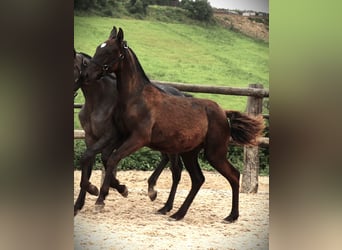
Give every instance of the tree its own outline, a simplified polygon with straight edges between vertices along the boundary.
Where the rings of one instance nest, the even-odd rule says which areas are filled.
[[[96,4],[96,0],[74,0],[74,8],[77,10],[87,10],[94,7]]]
[[[151,4],[153,4],[165,6],[178,6],[179,2],[178,0],[151,0],[150,3]]]
[[[182,8],[186,9],[189,13],[191,18],[202,21],[210,21],[213,17],[213,12],[212,8],[210,4],[207,0],[197,0],[193,1],[189,0],[182,0],[181,5]]]
[[[146,10],[148,6],[149,2],[149,0],[130,0],[129,8],[128,8],[131,13],[136,14],[146,14]]]

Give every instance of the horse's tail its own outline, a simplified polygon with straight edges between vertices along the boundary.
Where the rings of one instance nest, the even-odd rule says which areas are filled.
[[[226,110],[225,112],[227,117],[229,119],[231,130],[231,136],[234,141],[239,144],[244,145],[258,145],[256,138],[260,137],[265,127],[262,115],[260,115],[253,117],[242,113],[237,111]]]

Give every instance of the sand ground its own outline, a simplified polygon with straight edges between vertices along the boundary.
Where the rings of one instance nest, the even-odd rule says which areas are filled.
[[[121,183],[128,187],[129,193],[127,198],[122,197],[117,191],[111,189],[107,197],[104,212],[98,213],[94,212],[95,196],[87,195],[85,206],[74,219],[74,249],[81,249],[142,250],[149,249],[153,250],[174,249],[239,249],[243,250],[252,249],[268,249],[269,213],[269,177],[259,177],[259,194],[240,194],[240,217],[235,223],[229,224],[223,223],[223,219],[229,214],[231,207],[231,187],[220,173],[203,171],[206,180],[194,200],[184,219],[180,221],[169,220],[169,216],[177,210],[183,202],[191,187],[191,182],[187,172],[183,171],[181,179],[176,196],[173,210],[167,215],[160,215],[155,212],[162,207],[167,199],[171,185],[171,174],[170,170],[164,170],[157,183],[158,196],[152,203],[147,195],[147,180],[152,171],[119,171],[117,176]],[[76,200],[79,191],[80,171],[74,171],[74,199]],[[99,187],[101,178],[101,171],[92,171],[91,182]]]

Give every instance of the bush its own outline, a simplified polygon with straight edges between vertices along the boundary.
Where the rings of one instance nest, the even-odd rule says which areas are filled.
[[[96,6],[96,0],[74,0],[74,9],[79,10],[90,10],[88,9],[92,8]]]
[[[181,3],[182,8],[186,9],[189,13],[190,17],[197,20],[202,21],[210,22],[213,18],[213,12],[212,8],[207,0],[197,0],[193,1],[189,0],[183,0]]]
[[[148,6],[148,0],[131,0],[128,6],[128,9],[130,13],[135,14],[146,15],[146,10]]]

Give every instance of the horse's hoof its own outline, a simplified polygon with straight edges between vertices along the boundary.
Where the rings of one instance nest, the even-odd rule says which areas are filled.
[[[165,215],[167,214],[167,211],[168,213],[171,209],[166,208],[168,207],[164,207],[160,209],[157,211],[157,213]]]
[[[176,213],[172,215],[169,217],[175,220],[180,220],[184,218],[184,215],[178,214],[180,213]]]
[[[168,213],[164,210],[159,210],[155,213],[165,215]]]
[[[148,191],[148,195],[151,201],[154,201],[156,199],[157,195],[157,191],[153,190],[152,191]]]
[[[76,216],[80,210],[78,209],[76,210],[74,210],[74,216]]]
[[[128,190],[126,186],[124,187],[124,191],[120,193],[122,196],[126,198],[128,195]]]
[[[104,203],[102,204],[95,204],[94,211],[95,212],[97,213],[105,211],[104,210],[105,204]]]
[[[97,187],[94,185],[90,184],[87,190],[88,193],[92,195],[97,196],[99,195],[99,191]]]
[[[238,217],[238,216],[239,215],[235,216],[230,215],[224,219],[223,222],[227,224],[233,223],[237,221]]]

